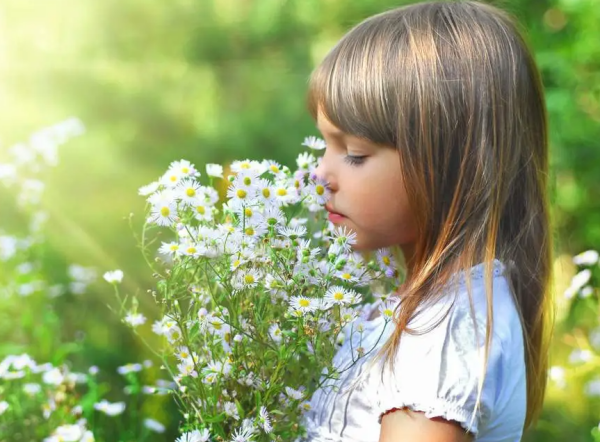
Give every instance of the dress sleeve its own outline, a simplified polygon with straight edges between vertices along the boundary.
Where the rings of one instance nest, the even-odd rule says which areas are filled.
[[[475,326],[469,305],[454,304],[451,308],[447,306],[433,314],[429,313],[411,323],[411,328],[436,324],[441,318],[440,314],[450,308],[448,315],[432,330],[420,335],[404,334],[394,360],[393,372],[386,368],[381,376],[380,390],[377,395],[377,404],[379,408],[379,423],[385,414],[396,409],[408,408],[414,411],[424,412],[428,418],[438,417],[459,423],[464,429],[476,436],[482,424],[489,420],[501,384],[504,363],[501,340],[493,335],[489,352],[485,378],[478,410],[474,415],[485,356],[485,341],[486,317],[476,316],[478,339],[475,339]]]

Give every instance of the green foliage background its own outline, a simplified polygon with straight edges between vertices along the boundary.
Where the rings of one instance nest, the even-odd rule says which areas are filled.
[[[124,288],[142,298],[153,283],[134,241],[126,218],[132,211],[135,229],[140,226],[144,200],[137,196],[137,188],[157,178],[173,160],[185,158],[200,166],[206,162],[223,163],[240,157],[273,158],[289,165],[298,153],[304,136],[318,134],[305,108],[305,90],[310,71],[348,28],[366,17],[404,3],[391,0],[177,0],[165,2],[142,0],[49,0],[37,2],[2,0],[0,4],[0,87],[2,151],[39,128],[73,115],[84,122],[88,133],[61,147],[59,166],[48,171],[44,207],[50,214],[49,241],[43,255],[50,278],[59,279],[70,262],[98,268],[101,272],[120,267],[125,273]],[[600,189],[598,177],[600,156],[600,4],[595,0],[507,0],[496,4],[514,13],[524,26],[543,75],[550,120],[552,170],[556,185],[552,195],[557,238],[557,275],[565,277],[572,270],[565,256],[600,246]],[[99,283],[83,297],[56,298],[52,305],[59,319],[51,332],[66,341],[78,339],[77,359],[82,366],[97,365],[114,371],[115,366],[143,359],[144,350],[105,305],[114,304],[109,288]],[[544,419],[527,440],[590,440],[589,430],[600,418],[598,403],[575,389],[559,394],[550,390]],[[28,346],[39,336],[13,331],[25,327],[34,331],[30,319],[13,315],[3,319],[12,323],[0,340],[0,356],[19,345]],[[10,203],[10,195],[0,194],[1,226],[18,229],[21,216]],[[53,339],[46,337],[47,344],[28,350],[41,360],[53,359]],[[558,363],[566,354],[557,338],[554,354]],[[160,408],[164,421],[175,411]],[[557,299],[564,283],[558,280]]]

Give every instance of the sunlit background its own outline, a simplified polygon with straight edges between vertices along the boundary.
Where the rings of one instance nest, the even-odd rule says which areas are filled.
[[[150,315],[153,303],[146,294],[153,281],[133,238],[143,219],[144,199],[137,194],[138,188],[158,178],[172,161],[185,158],[199,166],[245,158],[271,158],[290,165],[300,151],[303,137],[318,134],[305,108],[305,91],[310,71],[349,27],[370,15],[401,4],[398,0],[175,0],[165,2],[142,0],[46,1],[0,0],[0,162],[7,161],[9,149],[40,129],[76,116],[86,131],[58,148],[59,164],[44,171],[39,177],[46,185],[40,206],[49,214],[38,272],[50,285],[68,283],[70,264],[95,268],[99,277],[105,270],[123,269],[125,290],[140,297]],[[558,318],[554,340],[552,365],[568,367],[573,348],[585,346],[585,338],[598,323],[597,288],[592,295],[567,299],[562,295],[576,269],[570,257],[587,249],[600,249],[600,4],[595,0],[507,0],[497,4],[514,13],[524,26],[543,75],[549,113],[553,188],[551,193],[556,234],[556,299]],[[0,296],[0,361],[5,355],[26,352],[37,360],[59,363],[66,360],[80,371],[98,365],[107,393],[114,401],[123,396],[118,366],[151,358],[147,350],[109,307],[116,308],[115,298],[105,281],[92,282],[83,294],[66,293],[51,298],[43,291],[27,296]],[[527,436],[528,441],[591,441],[590,431],[600,420],[599,397],[586,387],[599,370],[596,356],[586,365],[569,369],[565,387],[560,381],[550,381],[546,410],[536,430]],[[29,214],[17,207],[13,188],[0,183],[0,234],[19,234]],[[169,430],[155,440],[173,440],[179,417],[167,398],[156,398],[145,403],[143,413],[166,424]],[[149,382],[164,376],[157,365],[144,371]],[[7,284],[8,264],[0,261],[0,283]]]

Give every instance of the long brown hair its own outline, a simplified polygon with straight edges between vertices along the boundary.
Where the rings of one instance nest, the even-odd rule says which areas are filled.
[[[421,3],[398,8],[370,17],[350,30],[315,69],[311,77],[308,96],[309,110],[316,120],[319,109],[334,124],[347,133],[398,149],[407,194],[419,231],[410,273],[395,317],[396,329],[382,350],[388,362],[392,361],[403,333],[419,333],[407,326],[420,305],[443,296],[442,289],[454,275],[484,261],[488,302],[485,365],[492,336],[492,263],[495,259],[515,265],[507,266],[507,277],[523,324],[527,381],[527,413],[524,427],[529,428],[538,419],[542,406],[547,382],[548,346],[552,317],[550,290],[552,250],[547,196],[548,164],[547,118],[541,79],[530,51],[515,21],[505,12],[495,7],[473,1]]]

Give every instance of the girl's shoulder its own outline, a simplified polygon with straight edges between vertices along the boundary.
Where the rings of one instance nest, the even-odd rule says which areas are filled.
[[[393,370],[384,370],[378,390],[378,407],[382,414],[391,409],[406,406],[417,411],[425,411],[431,416],[438,416],[459,422],[464,427],[474,433],[486,426],[498,411],[498,404],[512,400],[516,406],[522,402],[525,382],[525,366],[522,330],[518,312],[504,271],[505,267],[499,262],[494,262],[493,289],[493,320],[490,347],[486,350],[487,307],[488,303],[483,265],[472,267],[470,291],[464,281],[454,285],[453,292],[435,304],[423,307],[408,325],[412,332],[403,334],[393,360]],[[471,421],[478,395],[479,384],[484,373],[480,413]],[[507,392],[512,392],[517,396],[506,398]],[[510,379],[506,374],[511,373]]]

